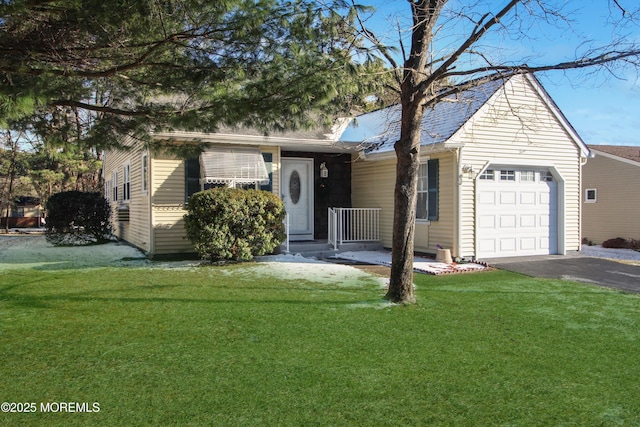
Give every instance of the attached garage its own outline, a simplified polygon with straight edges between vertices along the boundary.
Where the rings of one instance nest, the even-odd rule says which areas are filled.
[[[465,260],[484,260],[501,257],[547,255],[563,255],[581,248],[580,221],[580,193],[581,167],[589,156],[589,150],[537,79],[531,75],[517,75],[507,79],[486,82],[449,97],[426,111],[423,117],[420,147],[420,164],[427,164],[431,160],[439,160],[439,170],[435,181],[428,176],[427,184],[433,184],[437,198],[437,215],[427,220],[417,216],[415,230],[414,251],[436,253],[439,248],[451,248],[452,256]],[[381,230],[384,247],[392,247],[393,201],[396,166],[394,144],[400,137],[401,114],[399,107],[390,107],[362,115],[342,134],[342,141],[358,143],[363,147],[353,164],[352,196],[354,204],[363,207],[381,208],[384,221]],[[417,212],[430,211],[429,206],[417,206]]]
[[[558,254],[558,206],[558,181],[549,170],[518,167],[502,167],[500,168],[487,168],[477,179],[477,256],[484,258],[533,255]]]

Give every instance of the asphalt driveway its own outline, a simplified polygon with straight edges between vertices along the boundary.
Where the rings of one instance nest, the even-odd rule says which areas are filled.
[[[640,266],[626,264],[610,260],[577,255],[557,256],[524,257],[483,260],[493,267],[534,277],[562,279],[588,283],[601,286],[613,288],[629,292],[640,293]]]

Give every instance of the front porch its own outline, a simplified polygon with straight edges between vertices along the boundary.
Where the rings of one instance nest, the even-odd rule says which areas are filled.
[[[322,239],[299,241],[291,241],[289,222],[289,215],[285,220],[285,226],[287,237],[285,241],[281,246],[281,253],[299,254],[306,257],[327,258],[342,252],[359,251],[374,251],[384,249],[380,236],[380,208],[336,208],[330,207],[327,211],[327,219],[328,239]]]

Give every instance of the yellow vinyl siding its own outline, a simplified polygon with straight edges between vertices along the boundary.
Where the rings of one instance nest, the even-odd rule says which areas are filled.
[[[381,208],[380,217],[380,230],[382,242],[384,247],[390,248],[392,244],[393,210],[393,204],[396,168],[396,159],[380,161],[365,161],[359,160],[355,155],[352,167],[352,206],[355,208]]]
[[[388,248],[392,247],[393,205],[396,170],[396,159],[377,161],[365,161],[355,158],[352,167],[352,203],[354,208],[381,208],[380,219],[380,230],[383,246]],[[454,155],[449,152],[432,155],[423,159],[439,159],[439,217],[438,221],[428,221],[417,222],[414,243],[414,248],[416,252],[436,253],[438,244],[451,249],[454,243],[454,230],[455,218],[454,214],[455,184],[451,171],[454,166]]]
[[[475,256],[475,190],[477,173],[489,163],[493,165],[553,165],[564,180],[564,197],[561,191],[559,203],[560,208],[558,233],[561,240],[564,233],[564,249],[568,251],[580,249],[580,150],[557,119],[549,110],[529,81],[522,77],[509,81],[503,90],[499,90],[453,138],[452,142],[465,144],[461,151],[460,163],[462,167],[471,167],[475,173],[471,177],[462,173],[461,196],[461,256]]]
[[[185,208],[185,175],[184,160],[168,155],[158,154],[153,160],[151,192],[152,190],[153,223],[154,245],[153,251],[154,255],[196,252],[192,244],[186,237],[184,222],[184,216],[187,212]],[[279,147],[259,147],[263,153],[273,153],[273,192],[279,195],[279,179],[280,151]]]
[[[438,221],[430,221],[428,225],[423,223],[416,223],[416,229],[415,250],[419,252],[436,253],[439,245],[445,248],[455,249],[455,212],[456,178],[457,174],[451,172],[456,170],[455,159],[453,152],[444,152],[430,155],[430,159],[439,159],[438,217]],[[453,256],[458,256],[454,252]]]
[[[183,217],[187,213],[185,209],[185,175],[184,160],[166,155],[157,155],[152,161],[152,183],[151,187],[152,197],[152,227],[154,239],[153,255],[171,254],[182,252],[195,252],[191,243],[186,237]]]
[[[584,200],[585,189],[596,189],[597,193],[596,203],[583,202],[583,215],[582,236],[596,244],[600,244],[604,241],[612,238],[621,237],[627,239],[640,239],[640,221],[638,221],[638,213],[640,209],[640,197],[637,190],[640,186],[640,164],[631,164],[595,153],[595,158],[589,159],[583,169],[583,183],[582,196]],[[592,147],[595,151],[598,147]]]
[[[109,200],[112,211],[111,220],[115,234],[118,238],[126,241],[148,253],[151,249],[149,225],[149,195],[142,192],[142,156],[144,152],[142,147],[135,145],[129,150],[112,150],[105,153],[103,167],[105,180],[110,182],[114,171],[118,172],[118,201],[114,201],[110,189]],[[128,201],[123,200],[124,194],[124,168],[126,164],[130,164],[130,197]],[[126,140],[125,145],[133,145],[131,140]],[[128,209],[128,215],[119,214],[119,210],[126,213]],[[127,216],[130,220],[120,220]]]

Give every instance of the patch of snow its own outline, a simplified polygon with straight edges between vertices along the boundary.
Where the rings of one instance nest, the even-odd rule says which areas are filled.
[[[143,267],[147,268],[192,270],[208,263],[207,261],[170,261],[154,262],[147,259],[141,251],[128,245],[114,242],[100,245],[56,247],[48,242],[44,236],[22,235],[14,236],[0,235],[0,271],[23,269],[35,269],[50,270],[103,267]],[[310,283],[343,287],[358,287],[376,285],[386,289],[388,279],[375,276],[350,266],[326,262],[289,254],[261,257],[257,263],[246,263],[235,269],[215,269],[214,274],[234,275],[239,274],[249,277],[269,276],[278,279],[297,281],[302,285]]]
[[[0,239],[0,271],[20,269],[52,269],[101,267],[116,265],[145,265],[149,262],[139,250],[128,245],[114,242],[100,245],[57,247],[47,242],[45,236],[20,236],[2,235]]]
[[[296,254],[283,254],[263,256],[257,258],[257,261],[262,262],[274,262],[297,263],[303,263],[307,264],[311,263],[322,264],[326,264],[326,262],[320,261],[315,258],[306,258],[298,253]]]
[[[299,281],[301,285],[310,282],[343,287],[359,287],[376,283],[382,287],[385,279],[377,277],[365,272],[350,266],[325,262],[314,259],[309,259],[301,256],[279,255],[269,261],[261,261],[255,264],[250,267],[250,273],[262,276],[269,276],[279,279],[284,280]],[[288,257],[295,258],[292,262]]]
[[[427,258],[415,256],[414,259],[414,271],[424,273],[436,275],[460,272],[480,271],[486,269],[484,265],[472,263],[459,264],[455,263],[449,264],[443,263]],[[346,252],[336,255],[337,258],[360,262],[390,266],[391,264],[391,253],[384,251],[355,251],[353,252]]]
[[[589,257],[623,260],[636,261],[640,261],[640,252],[638,251],[627,249],[618,249],[604,248],[599,245],[594,246],[582,245],[582,254]]]

